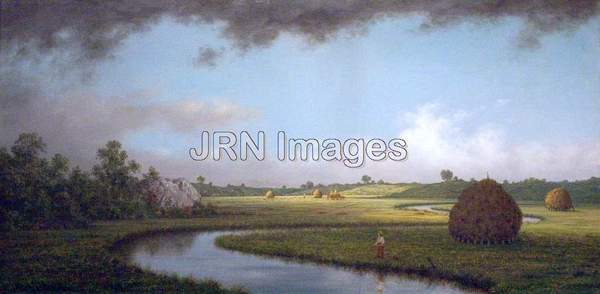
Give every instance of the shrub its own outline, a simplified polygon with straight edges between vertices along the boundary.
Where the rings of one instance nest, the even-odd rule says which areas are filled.
[[[320,189],[315,189],[313,192],[313,197],[316,198],[322,198],[322,191],[321,193]]]
[[[566,189],[558,187],[554,189],[547,193],[545,200],[545,205],[547,209],[552,210],[564,211],[566,210],[573,209],[573,204],[569,193]]]
[[[493,180],[489,179],[485,179],[481,181],[473,184],[462,192],[457,202],[450,211],[449,220],[449,233],[457,241],[469,243],[491,244],[506,243],[512,242],[516,237],[520,229],[522,222],[522,213],[519,207],[512,197],[503,190],[502,186]]]

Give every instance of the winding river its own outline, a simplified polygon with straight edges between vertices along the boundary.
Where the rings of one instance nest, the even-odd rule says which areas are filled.
[[[436,206],[440,204],[430,204],[426,205],[420,205],[408,206],[404,207],[404,209],[411,210],[423,211],[441,214],[447,214],[450,212],[441,209],[437,209],[437,208],[433,206]],[[523,223],[537,223],[541,221],[541,219],[537,217],[531,216],[523,216]]]
[[[417,277],[392,274],[381,274],[370,271],[359,271],[344,267],[325,265],[288,259],[257,256],[224,249],[215,246],[215,239],[225,234],[239,234],[244,232],[215,231],[213,232],[195,232],[167,233],[138,239],[123,249],[128,261],[145,269],[157,272],[201,279],[213,279],[228,287],[241,286],[253,293],[450,293],[464,293],[468,291],[443,281],[433,281]]]

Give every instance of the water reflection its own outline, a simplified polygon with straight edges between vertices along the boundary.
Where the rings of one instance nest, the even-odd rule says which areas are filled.
[[[384,275],[379,273],[376,277],[377,279],[376,289],[375,293],[378,294],[383,294],[384,292],[385,281],[385,277]]]
[[[189,276],[200,279],[210,278],[229,286],[240,285],[254,293],[463,293],[464,291],[450,284],[396,275],[388,275],[367,271],[357,271],[352,269],[250,255],[218,248],[213,244],[216,237],[233,232],[210,232],[206,233],[170,233],[137,240],[126,252],[130,261],[144,268],[159,272]]]
[[[442,210],[438,208],[437,210],[435,206],[440,205],[438,204],[431,204],[427,205],[417,205],[407,206],[403,208],[407,210],[411,210],[424,211],[434,213],[446,215],[449,214],[449,211]],[[541,218],[540,218],[533,216],[523,216],[522,219],[523,223],[537,223],[541,221]]]
[[[175,256],[184,254],[187,251],[189,251],[193,244],[196,237],[194,234],[188,233],[170,233],[165,235],[165,234],[156,236],[151,238],[146,238],[143,242],[139,242],[139,249],[147,253],[151,256],[160,255],[168,255]]]

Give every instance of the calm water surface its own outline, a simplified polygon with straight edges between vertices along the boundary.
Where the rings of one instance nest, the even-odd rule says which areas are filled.
[[[237,234],[241,232],[231,232],[219,231],[196,233],[191,232],[181,233],[171,233],[139,239],[125,249],[130,262],[143,268],[158,272],[183,276],[190,276],[197,279],[213,279],[228,287],[233,286],[241,286],[253,293],[465,293],[466,291],[448,283],[398,275],[384,275],[371,272],[361,272],[347,268],[300,262],[283,259],[255,256],[219,248],[214,245],[215,238],[225,234]]]
[[[424,211],[441,214],[448,214],[448,212],[443,210],[436,209],[437,204],[432,204],[434,205],[420,205],[408,206],[404,208],[406,209],[413,210]],[[537,217],[529,216],[523,216],[522,220],[524,224],[525,223],[537,223],[541,221],[541,219]]]

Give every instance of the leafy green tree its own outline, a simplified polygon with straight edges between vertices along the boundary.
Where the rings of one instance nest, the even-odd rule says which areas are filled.
[[[52,157],[49,161],[43,157],[46,146],[41,137],[34,133],[22,133],[8,152],[5,148],[0,149],[0,218],[2,222],[1,229],[5,230],[22,229],[32,229],[79,226],[85,222],[79,211],[79,201],[72,199],[67,190],[68,182],[69,164],[67,158],[59,154]]]
[[[48,162],[40,156],[45,153],[46,145],[38,135],[34,133],[24,133],[20,135],[11,148],[11,154],[3,155],[8,162],[6,166],[3,164],[2,170],[3,178],[1,191],[3,199],[2,206],[6,208],[11,219],[8,226],[14,229],[21,229],[40,228],[45,226],[50,215],[50,198],[48,194]]]
[[[205,177],[202,176],[198,176],[196,179],[197,183],[200,184],[204,184],[205,180]]]
[[[372,178],[371,177],[367,175],[363,175],[361,179],[361,180],[363,183],[364,184],[369,184],[372,180]]]
[[[314,188],[314,183],[311,181],[307,181],[306,184],[305,183],[307,189],[311,189]]]
[[[453,179],[453,172],[449,170],[445,169],[441,171],[440,174],[443,181],[447,182]]]
[[[84,172],[79,167],[75,167],[70,173],[66,190],[73,201],[79,202],[81,216],[86,219],[99,219],[99,214],[98,209],[99,193],[97,193],[97,184],[88,172]]]
[[[100,162],[93,167],[92,173],[97,181],[98,187],[98,217],[101,219],[115,219],[139,217],[145,215],[144,201],[142,200],[141,191],[138,180],[134,175],[140,170],[140,165],[133,160],[128,160],[127,152],[123,150],[120,142],[114,140],[108,142],[104,147],[99,149],[97,153],[97,160]]]
[[[160,175],[158,171],[152,166],[148,168],[148,172],[143,175],[141,183],[143,196],[144,200],[149,207],[150,211],[154,213],[160,209],[160,195],[157,195],[155,191],[151,189],[152,185],[158,181],[160,181]]]

